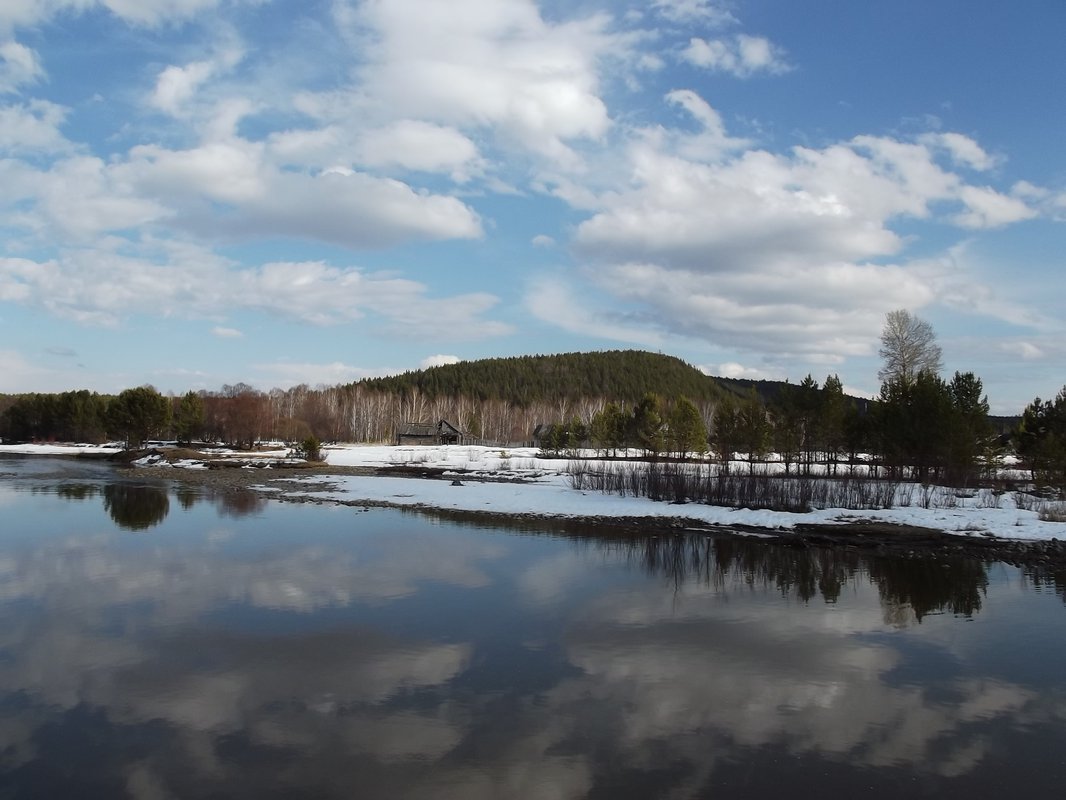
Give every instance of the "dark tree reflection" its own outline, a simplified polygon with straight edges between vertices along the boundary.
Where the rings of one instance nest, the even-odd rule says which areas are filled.
[[[110,484],[104,487],[104,506],[116,524],[125,529],[135,531],[145,530],[162,522],[169,512],[169,501],[166,490],[160,488],[125,484]]]
[[[1062,597],[1063,601],[1066,602],[1066,568],[1061,563],[1052,565],[1039,564],[1027,565],[1024,570],[1024,578],[1034,589],[1053,591]]]
[[[963,556],[914,558],[891,555],[870,555],[844,547],[788,547],[738,538],[718,538],[701,535],[666,535],[602,541],[603,549],[618,551],[650,573],[667,577],[677,585],[693,581],[720,588],[737,583],[767,587],[806,602],[820,597],[826,603],[836,603],[845,585],[865,577],[877,586],[887,619],[901,625],[912,618],[920,623],[927,614],[946,612],[965,615],[979,613],[989,579],[985,562]]]
[[[66,483],[58,485],[55,490],[56,495],[66,500],[72,500],[77,501],[89,499],[99,496],[102,492],[101,486],[97,484],[79,483]]]
[[[178,486],[175,490],[175,496],[179,504],[183,510],[188,510],[192,508],[200,498],[199,493],[194,489],[187,486]]]
[[[219,494],[215,498],[219,511],[222,515],[236,517],[244,516],[261,512],[267,504],[267,499],[256,492],[250,490],[242,489]]]
[[[980,611],[988,582],[987,567],[982,561],[963,557],[941,557],[916,559],[881,557],[870,560],[868,569],[871,578],[878,586],[883,606],[890,613],[897,607],[910,607],[919,623],[927,614],[945,612],[970,616]]]

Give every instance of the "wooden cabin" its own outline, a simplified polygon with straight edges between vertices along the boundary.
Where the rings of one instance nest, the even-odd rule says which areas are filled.
[[[463,444],[466,438],[463,432],[446,420],[441,420],[436,423],[416,423],[408,422],[398,427],[395,439],[395,445],[438,445]]]

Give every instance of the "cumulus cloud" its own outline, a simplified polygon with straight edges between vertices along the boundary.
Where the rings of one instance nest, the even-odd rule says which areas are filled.
[[[959,198],[966,207],[952,219],[962,227],[977,229],[1000,227],[1036,216],[1036,212],[1020,199],[1007,196],[989,187],[964,186],[959,188]]]
[[[381,320],[391,335],[430,336],[451,340],[475,339],[510,332],[509,325],[483,318],[499,301],[485,292],[430,298],[428,286],[415,281],[317,262],[276,262],[245,269],[198,246],[172,242],[156,242],[133,248],[71,250],[48,262],[0,257],[0,299],[44,309],[60,317],[88,324],[115,326],[130,315],[149,310],[182,317],[213,316],[237,309],[249,309],[311,324],[330,325],[361,319],[370,313]]]
[[[428,4],[413,0],[376,0],[364,3],[338,2],[337,20],[366,55],[366,63],[359,69],[360,90],[346,96],[304,97],[304,109],[327,119],[356,112],[421,120],[448,127],[471,127],[491,130],[501,142],[509,142],[555,162],[574,165],[578,159],[568,142],[600,139],[611,125],[606,106],[599,94],[599,60],[624,57],[630,49],[626,37],[609,32],[610,17],[602,14],[567,22],[546,22],[533,0]]]
[[[212,63],[201,61],[182,66],[169,66],[160,73],[151,98],[151,104],[170,114],[177,115],[186,102],[193,96],[198,86],[207,80],[214,70]]]
[[[60,14],[83,12],[99,9],[106,10],[128,23],[142,26],[155,27],[167,22],[187,20],[198,14],[218,7],[224,0],[6,0],[0,7],[0,32],[40,24]],[[235,0],[241,2],[255,3],[261,0]]]
[[[8,193],[0,202],[29,204],[37,214],[21,213],[11,221],[29,228],[54,241],[133,229],[161,221],[204,235],[224,236],[283,235],[328,241],[355,247],[378,247],[417,239],[479,238],[482,234],[481,219],[470,207],[456,198],[419,191],[400,181],[339,168],[313,174],[278,169],[265,157],[265,145],[240,139],[224,139],[185,150],[173,150],[150,144],[134,147],[128,160],[107,162],[92,156],[70,157],[43,169],[20,163],[0,165],[8,180]]]
[[[56,153],[71,150],[72,146],[60,131],[67,115],[67,109],[53,103],[35,99],[24,104],[0,106],[0,154],[12,155]]]
[[[998,165],[998,160],[989,154],[972,138],[956,132],[925,134],[919,137],[919,141],[932,147],[942,149],[949,154],[955,163],[979,171],[987,171]]]
[[[653,0],[652,7],[656,12],[669,20],[677,22],[698,22],[713,27],[724,26],[737,22],[736,17],[729,11],[728,4],[719,0]]]
[[[182,65],[169,65],[159,73],[154,90],[149,98],[149,103],[156,108],[175,117],[184,116],[200,90],[213,79],[232,70],[244,58],[245,49],[235,33],[223,26],[216,34],[218,38],[213,47],[210,57]],[[207,104],[207,113],[210,113],[210,104]]]
[[[400,120],[384,127],[367,131],[360,137],[358,157],[360,163],[371,167],[384,167],[397,166],[407,170],[444,173],[461,183],[480,170],[478,149],[474,142],[454,128],[415,120]]]
[[[666,100],[688,111],[702,126],[702,147],[685,137],[658,131],[646,132],[629,146],[626,184],[599,197],[599,208],[577,227],[574,243],[587,282],[644,314],[649,332],[681,335],[740,349],[768,350],[778,355],[803,354],[813,363],[836,364],[846,357],[869,355],[885,311],[898,307],[918,308],[946,297],[944,282],[931,281],[924,267],[899,258],[907,243],[893,228],[900,219],[938,219],[969,229],[998,227],[1036,214],[1021,198],[969,183],[938,161],[938,154],[974,168],[987,164],[980,147],[965,137],[942,134],[934,141],[862,136],[821,148],[797,147],[788,154],[776,154],[731,141],[718,114],[694,92],[672,92]],[[533,303],[537,315],[570,330],[589,323],[557,306]],[[1006,317],[1010,312],[1004,305],[988,302],[983,309]]]
[[[749,77],[757,73],[778,74],[787,72],[790,68],[781,49],[763,37],[739,34],[731,38],[709,39],[693,37],[681,54],[682,59],[693,65],[713,71],[723,72],[739,77]]]
[[[24,85],[33,83],[44,77],[45,73],[37,53],[33,50],[13,40],[0,42],[0,94],[14,92]]]

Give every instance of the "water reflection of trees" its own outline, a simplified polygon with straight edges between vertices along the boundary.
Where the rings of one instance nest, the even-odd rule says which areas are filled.
[[[55,487],[55,494],[59,497],[66,500],[80,501],[97,497],[102,493],[102,488],[99,484],[77,483],[65,483]]]
[[[1026,566],[1023,573],[1024,579],[1030,586],[1039,591],[1043,590],[1052,591],[1061,596],[1062,600],[1066,603],[1066,567],[1059,565],[1034,564]]]
[[[935,558],[912,559],[882,557],[869,560],[868,569],[871,578],[878,586],[886,617],[891,617],[894,609],[909,606],[919,622],[928,614],[944,612],[971,616],[980,611],[988,580],[987,568],[984,563],[971,558],[939,556]]]
[[[258,493],[247,489],[240,489],[232,491],[221,493],[213,497],[220,513],[227,516],[238,517],[262,512],[267,504],[268,500]]]
[[[84,501],[103,496],[105,508],[119,526],[129,530],[143,530],[158,524],[166,517],[169,511],[168,489],[162,486],[157,487],[122,483],[109,484],[68,482],[50,486],[32,487],[31,493],[53,494],[65,500]],[[171,490],[182,510],[190,510],[199,502],[212,502],[222,516],[239,517],[263,512],[269,500],[257,492],[246,489],[209,493],[192,486],[180,485]]]
[[[819,597],[834,604],[847,584],[865,577],[877,587],[888,622],[905,625],[911,615],[919,623],[928,614],[946,612],[970,616],[980,611],[988,581],[987,564],[964,556],[917,558],[869,554],[843,547],[788,547],[751,540],[694,535],[663,535],[604,541],[604,549],[618,551],[651,574],[667,577],[677,585],[693,581],[721,589],[737,583],[771,588],[806,602]]]
[[[169,511],[169,499],[165,489],[154,487],[120,483],[106,485],[103,491],[105,508],[118,526],[127,530],[140,531],[157,525],[164,520]]]

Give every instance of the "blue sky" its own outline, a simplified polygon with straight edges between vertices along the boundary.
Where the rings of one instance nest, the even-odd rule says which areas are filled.
[[[264,388],[338,383],[457,359],[634,347],[677,355],[713,374],[794,380],[836,372],[853,393],[877,392],[878,338],[886,312],[903,307],[932,323],[943,349],[946,373],[971,370],[983,379],[994,412],[1015,413],[1036,396],[1051,397],[1066,383],[1062,269],[1066,254],[1066,101],[1066,7],[1058,0],[1006,4],[968,1],[654,0],[642,3],[544,0],[307,0],[5,0],[0,15],[0,391],[116,390],[146,383],[174,393],[243,381]]]

